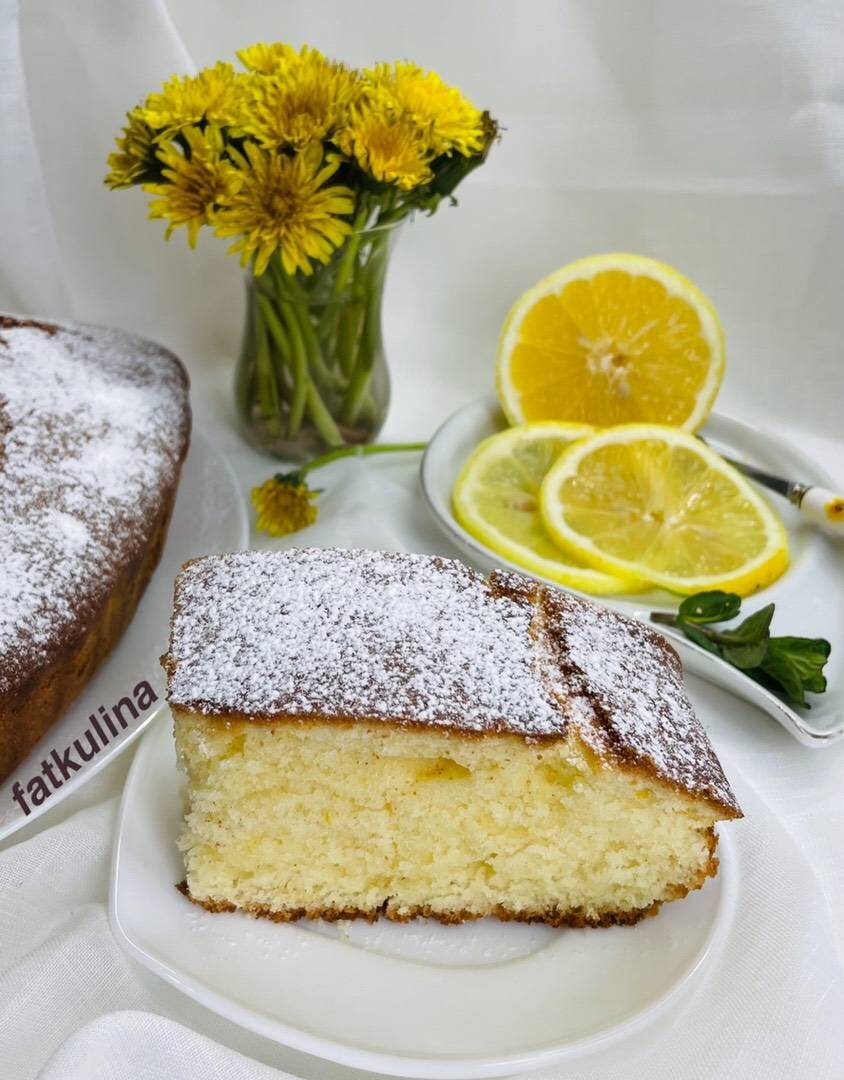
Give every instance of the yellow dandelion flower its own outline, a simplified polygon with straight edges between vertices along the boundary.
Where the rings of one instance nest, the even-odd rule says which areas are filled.
[[[405,442],[346,446],[332,449],[289,472],[276,474],[261,485],[252,489],[251,497],[258,514],[256,525],[259,530],[268,532],[272,535],[285,535],[299,530],[314,522],[317,518],[317,508],[311,504],[322,493],[322,489],[309,489],[305,476],[311,471],[348,457],[363,457],[388,453],[407,453],[425,451],[427,443],[421,442]]]
[[[164,140],[180,129],[206,121],[221,126],[233,126],[241,116],[243,75],[239,75],[229,63],[219,62],[214,67],[204,69],[194,76],[174,76],[162,86],[162,91],[149,95],[140,110],[140,115],[149,126],[161,132],[159,138]]]
[[[203,131],[196,127],[184,128],[180,134],[189,146],[187,154],[173,142],[159,148],[158,156],[163,166],[162,172],[163,182],[143,185],[145,191],[161,197],[150,203],[150,218],[168,220],[165,236],[168,240],[175,228],[185,225],[190,246],[194,248],[201,226],[210,223],[214,209],[220,200],[233,194],[240,182],[240,177],[229,161],[223,157],[224,144],[221,133],[217,127],[208,126]]]
[[[107,161],[110,171],[105,178],[105,183],[112,189],[132,186],[137,183],[155,163],[156,149],[153,139],[154,133],[141,117],[140,110],[136,108],[127,114],[128,123],[123,129],[121,136],[116,139],[117,150],[109,155]]]
[[[455,87],[449,86],[434,71],[426,72],[418,65],[403,62],[393,64],[380,64],[364,72],[365,82],[373,96],[384,108],[409,117],[425,133],[434,157],[455,151],[466,156],[480,152],[486,144],[486,131],[482,113]]]
[[[284,270],[291,275],[300,269],[305,275],[312,272],[311,260],[326,263],[351,230],[351,224],[342,218],[354,211],[354,193],[343,185],[325,185],[338,167],[337,162],[325,164],[320,144],[313,144],[293,156],[267,153],[254,144],[246,142],[243,154],[229,150],[241,181],[239,188],[225,197],[215,216],[215,231],[222,237],[240,237],[230,250],[240,251],[242,265],[253,259],[253,271],[257,276],[263,273],[272,255],[279,249]]]
[[[406,116],[393,114],[367,104],[357,109],[349,125],[338,133],[334,141],[349,157],[353,157],[363,170],[380,182],[394,183],[402,190],[410,190],[429,181],[433,175],[430,168],[431,152],[427,147],[416,124]]]
[[[355,93],[357,76],[344,65],[327,59],[315,50],[302,50],[300,54],[295,53],[280,65],[274,75],[255,75],[247,83],[245,117],[239,129],[254,137],[266,150],[290,146],[299,149],[314,141],[322,140],[345,120],[347,109]]]
[[[300,530],[317,521],[317,508],[312,504],[319,492],[311,490],[297,473],[275,474],[259,486],[252,489],[251,498],[257,513],[256,528],[273,536],[283,536]]]
[[[286,61],[297,55],[297,51],[293,46],[279,42],[269,44],[265,43],[259,43],[236,52],[236,56],[249,71],[265,75],[272,74]]]

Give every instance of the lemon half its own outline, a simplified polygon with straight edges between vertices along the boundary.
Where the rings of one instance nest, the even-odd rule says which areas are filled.
[[[747,480],[706,445],[688,433],[663,425],[629,424],[598,432],[567,448],[545,476],[540,495],[541,517],[551,537],[569,554],[606,573],[646,579],[671,591],[684,594],[710,589],[724,589],[745,596],[764,587],[781,575],[789,563],[786,531],[776,513]]]
[[[454,488],[453,505],[456,518],[467,531],[489,549],[533,573],[576,589],[595,594],[605,594],[630,590],[632,583],[588,567],[577,558],[566,555],[550,539],[542,523],[538,501],[543,478],[564,449],[593,431],[588,425],[551,422],[542,422],[509,429],[489,437],[477,446],[465,463]]]
[[[718,393],[724,370],[724,335],[715,308],[699,288],[672,267],[651,258],[619,253],[594,256],[576,261],[551,274],[519,298],[508,315],[500,337],[497,360],[496,381],[500,403],[511,424],[548,419],[586,423],[601,427],[630,422],[664,423],[694,432],[705,420]]]

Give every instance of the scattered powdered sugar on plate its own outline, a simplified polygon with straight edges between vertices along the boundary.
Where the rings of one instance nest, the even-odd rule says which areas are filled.
[[[470,732],[510,732],[529,739],[563,738],[573,723],[597,753],[647,763],[660,777],[734,808],[735,802],[714,753],[684,690],[678,657],[662,638],[644,625],[516,574],[495,572],[488,580],[460,562],[435,556],[332,549],[294,549],[278,552],[245,552],[199,559],[187,565],[178,578],[168,658],[168,698],[171,705],[215,715],[233,714],[260,719],[306,717],[379,719]]]
[[[156,344],[118,331],[82,326],[55,326],[0,315],[0,691],[7,692],[52,658],[71,622],[83,628],[97,610],[120,567],[145,547],[163,488],[171,485],[184,453],[189,427],[186,375],[176,359]]]

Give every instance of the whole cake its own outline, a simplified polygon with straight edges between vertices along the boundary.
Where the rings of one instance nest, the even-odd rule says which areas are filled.
[[[59,325],[0,315],[0,780],[10,773],[73,700],[123,633],[158,561],[163,546],[190,433],[187,375],[174,355],[148,341],[117,331],[78,325]]]
[[[433,916],[447,923],[486,916],[581,926],[634,922],[701,885],[717,869],[715,822],[742,814],[683,688],[679,658],[658,633],[609,611],[513,574],[494,573],[487,579],[458,562],[436,557],[366,551],[297,549],[210,556],[186,564],[177,580],[169,653],[164,657],[179,760],[187,779],[183,836],[187,897],[211,911],[239,909],[278,920]]]

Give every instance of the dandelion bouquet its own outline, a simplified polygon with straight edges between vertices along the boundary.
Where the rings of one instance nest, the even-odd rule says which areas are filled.
[[[112,189],[138,185],[151,195],[150,217],[167,221],[166,237],[183,226],[192,247],[203,226],[232,243],[249,272],[247,324],[235,385],[238,410],[245,433],[253,443],[282,456],[304,458],[326,448],[360,444],[375,437],[387,412],[388,380],[381,338],[381,300],[389,252],[396,225],[414,211],[434,212],[471,170],[482,163],[497,133],[496,123],[436,74],[404,61],[356,71],[309,48],[276,43],[255,45],[237,53],[244,71],[222,62],[191,76],[175,76],[133,110],[110,158],[106,182]]]

